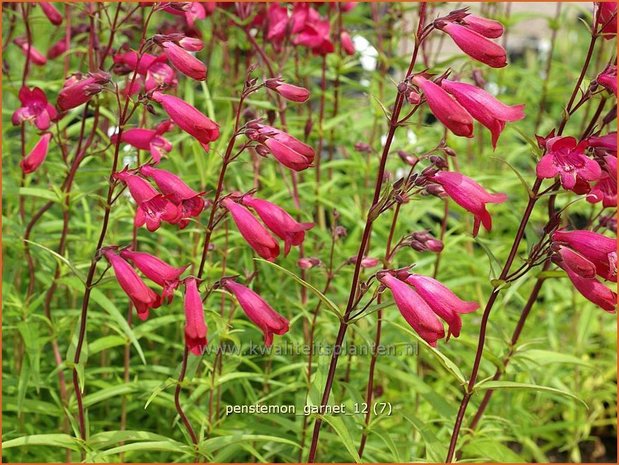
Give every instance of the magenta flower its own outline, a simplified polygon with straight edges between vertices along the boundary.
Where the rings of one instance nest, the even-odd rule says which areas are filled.
[[[183,130],[197,139],[206,149],[209,143],[216,140],[219,136],[219,126],[194,107],[177,97],[170,95],[164,94],[158,91],[154,91],[151,98],[161,104],[170,117],[172,121],[176,124]]]
[[[559,230],[553,233],[552,238],[553,242],[566,247],[576,252],[590,262],[594,271],[593,275],[597,274],[607,280],[617,282],[617,240],[592,231],[578,230],[572,231]],[[589,274],[588,276],[580,275],[586,278],[594,277]],[[587,264],[585,268],[591,268]]]
[[[178,45],[170,41],[162,42],[162,47],[165,54],[169,60],[174,66],[179,71],[195,80],[201,81],[206,80],[207,74],[207,69],[206,65],[190,53]]]
[[[156,62],[148,68],[144,82],[145,91],[148,92],[161,88],[166,88],[168,89],[176,87],[178,83],[174,70],[167,64],[159,62]]]
[[[462,19],[462,24],[469,29],[474,31],[488,38],[498,38],[502,36],[504,32],[504,27],[500,22],[469,14]]]
[[[142,321],[148,318],[150,309],[158,308],[161,304],[161,299],[154,291],[147,286],[128,263],[110,248],[100,250],[112,267],[119,284],[135,306],[138,316]]]
[[[154,162],[158,164],[165,155],[173,149],[172,144],[165,138],[161,134],[166,131],[169,125],[161,125],[154,129],[132,128],[123,131],[120,140],[125,143],[130,145],[140,150],[146,150],[150,152]],[[116,134],[110,139],[113,144],[117,143],[118,138]]]
[[[587,279],[580,276],[569,268],[565,267],[564,269],[576,289],[587,299],[600,307],[606,311],[612,313],[616,313],[617,294],[596,279]]]
[[[52,133],[44,133],[27,156],[20,161],[20,166],[24,174],[29,174],[37,170],[45,160],[48,154],[49,142],[52,136]]]
[[[554,247],[557,251],[553,258],[553,260],[563,268],[567,270],[568,269],[572,272],[585,279],[594,279],[596,275],[596,270],[595,265],[588,260],[579,253],[571,249],[571,248],[556,244]]]
[[[271,347],[273,340],[273,334],[282,335],[289,331],[289,324],[288,320],[279,314],[265,301],[256,293],[250,289],[230,279],[223,279],[222,282],[223,287],[233,294],[241,307],[249,319],[261,329],[264,334],[264,342],[266,347]]]
[[[600,1],[595,3],[599,9],[597,17],[597,24],[602,28],[600,32],[603,34],[604,39],[609,40],[617,34],[617,3],[613,1]]]
[[[47,2],[38,2],[38,4],[41,8],[51,23],[57,26],[62,24],[63,18],[61,14],[51,3]]]
[[[246,195],[241,198],[242,204],[255,210],[258,215],[268,228],[284,241],[285,245],[285,255],[288,254],[292,246],[300,245],[304,240],[305,236],[305,232],[313,227],[314,223],[299,223],[283,209],[279,206],[265,200]]]
[[[238,204],[229,198],[224,198],[221,203],[231,214],[234,221],[243,237],[259,256],[269,261],[273,261],[279,256],[279,245],[275,240],[259,221],[255,218],[248,209]]]
[[[57,114],[56,110],[48,101],[44,91],[35,86],[31,91],[26,85],[20,88],[18,96],[22,106],[15,111],[12,116],[12,123],[17,126],[25,121],[33,123],[39,130],[47,130],[53,121],[57,118]]]
[[[101,72],[85,75],[77,74],[72,76],[65,81],[63,88],[60,92],[57,99],[57,105],[60,110],[65,111],[75,108],[89,101],[95,95],[103,90],[104,85],[110,81],[110,77],[108,73]]]
[[[597,82],[611,92],[617,97],[617,69],[616,65],[608,65],[596,78]]]
[[[496,148],[496,144],[501,133],[505,127],[506,122],[511,122],[520,120],[525,117],[524,110],[524,105],[509,106],[501,102],[484,90],[473,85],[465,83],[452,81],[445,79],[441,83],[441,87],[454,96],[456,99],[470,115],[491,131],[493,148]]]
[[[437,27],[447,33],[461,50],[472,58],[494,68],[501,68],[507,65],[507,59],[505,50],[498,44],[492,41],[470,28],[451,22],[445,22]]]
[[[144,176],[152,178],[163,194],[179,207],[181,214],[178,224],[181,229],[185,227],[189,222],[189,218],[199,216],[204,209],[205,205],[205,201],[202,197],[203,193],[195,191],[182,181],[180,177],[166,170],[158,169],[148,165],[140,167],[140,171]]]
[[[51,60],[57,58],[63,54],[68,50],[67,45],[66,36],[64,36],[56,42],[48,49],[47,54],[47,58]]]
[[[603,151],[616,157],[617,153],[617,132],[613,131],[603,136],[592,136],[587,139],[588,145],[596,150],[596,153]]]
[[[299,32],[292,40],[293,44],[303,46],[309,48],[315,55],[326,55],[334,51],[334,46],[330,38],[330,24],[328,20],[320,18],[318,12],[311,7],[308,11],[307,18]]]
[[[574,137],[554,137],[546,140],[546,153],[540,160],[537,165],[537,176],[541,178],[553,178],[558,175],[564,188],[579,193],[586,193],[589,189],[588,181],[594,181],[600,179],[602,172],[598,163],[585,155],[584,150],[588,145],[587,141],[578,142]],[[580,191],[584,188],[584,192]]]
[[[137,205],[134,223],[138,228],[145,225],[150,232],[156,231],[160,226],[162,221],[173,223],[177,222],[180,218],[180,210],[168,199],[157,191],[145,180],[134,174],[130,174],[127,170],[115,173],[114,177],[124,182],[127,186],[131,194]]]
[[[273,3],[268,6],[265,17],[266,23],[266,37],[268,41],[272,43],[277,51],[279,51],[288,30],[288,25],[289,21],[287,8],[281,5]]]
[[[419,75],[413,78],[413,82],[422,90],[430,109],[437,119],[456,135],[469,138],[473,136],[473,119],[463,106],[461,105],[443,89],[433,82]]]
[[[396,306],[404,318],[417,333],[423,339],[433,347],[437,347],[437,340],[444,338],[445,334],[443,326],[427,302],[409,285],[387,272],[384,272],[377,275],[380,282],[388,288],[392,293]]]
[[[591,203],[595,203],[602,202],[603,207],[608,208],[617,206],[617,160],[616,156],[610,155],[606,155],[603,159],[604,161],[602,174],[599,181],[597,181],[586,196],[586,200]]]
[[[346,31],[342,31],[340,35],[340,41],[341,47],[345,54],[349,55],[350,56],[354,55],[356,51],[352,40],[349,33]]]
[[[255,123],[251,126],[248,135],[251,139],[256,140],[264,145],[259,146],[271,153],[281,164],[295,171],[301,171],[306,169],[311,166],[315,156],[314,150],[310,147],[288,134],[273,127]]]
[[[307,89],[283,82],[281,79],[268,79],[264,82],[268,88],[276,92],[287,100],[295,102],[303,103],[309,99],[310,93]]]
[[[178,2],[170,2],[162,8],[167,12],[176,15],[184,16],[189,27],[193,28],[196,20],[204,19],[214,11],[216,7],[216,2],[188,2],[184,3]],[[177,8],[177,6],[181,6],[181,8]]]
[[[428,251],[438,253],[442,251],[444,247],[444,245],[442,241],[433,237],[428,231],[419,231],[417,232],[413,232],[410,236],[410,241],[409,243],[410,247],[417,251]]]
[[[449,328],[449,333],[457,337],[460,335],[462,324],[459,314],[463,314],[473,312],[479,308],[478,302],[466,302],[457,297],[453,292],[440,282],[430,277],[414,274],[410,274],[406,280],[406,282],[414,287],[417,292],[426,302],[434,312],[448,324]]]
[[[168,304],[173,299],[174,290],[179,286],[179,277],[185,271],[188,266],[177,268],[170,265],[158,258],[150,254],[143,252],[138,252],[127,249],[120,251],[121,257],[132,262],[145,276],[163,288],[162,294],[162,298],[167,300]]]
[[[26,39],[22,37],[14,39],[14,43],[19,47],[22,52],[27,58],[29,57],[30,62],[36,65],[41,66],[46,65],[47,61],[46,57],[37,49],[33,45],[28,43]]]
[[[491,231],[492,225],[492,219],[486,208],[486,203],[501,203],[507,201],[507,195],[500,193],[492,194],[488,192],[474,180],[456,172],[442,171],[438,171],[431,179],[441,185],[447,194],[460,206],[473,214],[475,218],[473,232],[473,236],[477,236],[481,223],[487,231]]]
[[[126,74],[130,72],[135,71],[144,76],[146,75],[150,67],[157,63],[164,63],[166,59],[165,55],[156,56],[148,53],[144,53],[140,56],[135,50],[129,50],[129,51],[118,53],[113,56],[114,68],[115,72],[122,74]]]
[[[184,279],[185,289],[184,308],[186,321],[184,329],[185,335],[185,343],[190,352],[196,355],[202,355],[207,344],[207,328],[205,320],[203,304],[198,290],[196,278],[191,277]]]

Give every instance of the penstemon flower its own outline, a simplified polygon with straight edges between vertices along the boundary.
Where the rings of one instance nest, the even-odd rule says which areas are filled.
[[[172,145],[162,134],[168,131],[171,125],[167,122],[163,122],[154,129],[133,128],[123,131],[120,140],[125,143],[130,145],[140,150],[144,150],[149,151],[155,163],[159,163],[163,157],[173,149]],[[114,145],[119,136],[114,135],[109,139]]]
[[[23,37],[18,37],[20,38],[15,38],[13,42],[19,47],[22,52],[27,58],[29,57],[30,62],[38,66],[44,66],[47,62],[47,58],[37,49]]]
[[[177,70],[193,79],[200,81],[206,80],[207,74],[207,68],[205,64],[180,46],[170,41],[167,41],[162,43],[163,50],[166,56]]]
[[[20,88],[18,96],[22,106],[13,113],[12,122],[15,126],[27,121],[33,123],[39,129],[44,131],[48,129],[53,121],[57,118],[57,114],[56,110],[48,101],[44,91],[37,87],[30,89],[26,86]]]
[[[475,181],[459,173],[446,171],[440,171],[432,176],[431,180],[441,185],[447,195],[463,208],[472,213],[475,217],[473,231],[473,236],[477,236],[481,223],[487,231],[491,231],[492,225],[492,219],[486,208],[486,204],[491,203],[501,203],[507,201],[507,195],[500,193],[492,194],[487,192],[484,188]]]
[[[101,92],[106,84],[111,81],[108,73],[102,72],[92,73],[87,75],[75,74],[65,81],[63,88],[60,92],[57,99],[57,105],[60,110],[65,111],[75,108],[89,101],[95,95]]]
[[[52,136],[52,133],[44,133],[30,152],[24,159],[20,161],[20,166],[24,174],[29,174],[37,170],[45,160],[48,154],[49,142]]]
[[[263,331],[264,335],[264,342],[266,347],[271,347],[273,340],[273,334],[282,335],[288,332],[289,328],[289,324],[288,320],[279,314],[261,297],[252,290],[228,278],[226,278],[221,281],[223,287],[235,296],[239,304],[249,319]]]
[[[259,147],[270,153],[283,165],[295,171],[303,171],[311,166],[315,156],[314,150],[309,146],[290,135],[273,127],[257,123],[253,123],[249,125],[248,137],[261,143]]]
[[[57,26],[63,23],[63,18],[59,11],[49,2],[38,2],[38,4],[44,13],[52,24]]]
[[[118,283],[134,304],[139,318],[144,321],[148,318],[150,310],[157,308],[161,305],[161,298],[151,289],[146,285],[129,264],[122,258],[111,248],[105,248],[100,251],[113,268]]]
[[[596,274],[609,281],[617,282],[617,241],[596,232],[583,230],[568,231],[562,230],[557,230],[552,235],[552,239],[555,244],[569,248],[577,253],[590,263],[594,275]],[[590,275],[581,277],[589,278],[594,277]]]
[[[197,279],[193,277],[189,277],[184,280],[185,290],[184,304],[185,318],[185,325],[184,329],[185,337],[185,342],[190,352],[196,355],[202,355],[207,344],[207,328],[204,316],[203,304],[197,286]]]
[[[437,24],[437,28],[447,33],[462,51],[472,58],[494,68],[501,68],[507,65],[506,51],[499,45],[473,29],[473,27],[469,27],[452,22],[442,21]],[[479,29],[479,25],[475,25],[476,28]]]
[[[310,93],[307,89],[283,82],[281,79],[269,79],[265,81],[266,87],[276,92],[287,100],[301,103],[305,102],[309,99]]]

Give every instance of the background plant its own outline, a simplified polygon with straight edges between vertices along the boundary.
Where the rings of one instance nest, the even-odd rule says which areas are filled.
[[[256,354],[231,351],[262,343],[262,336],[227,294],[212,286],[223,276],[239,276],[290,321],[290,332],[275,339],[275,346],[334,341],[339,320],[333,307],[344,310],[364,226],[391,110],[410,59],[420,11],[419,4],[364,4],[315,7],[329,23],[334,52],[320,57],[285,34],[280,44],[254,23],[267,7],[254,4],[207,5],[202,19],[178,7],[177,15],[134,4],[57,5],[63,25],[48,11],[31,4],[10,4],[3,9],[4,81],[3,195],[4,199],[4,326],[3,365],[4,457],[7,461],[118,460],[133,461],[249,461],[294,461],[307,458],[314,417],[283,415],[224,415],[225,405],[257,403],[291,405],[320,404],[330,357],[314,354],[308,379],[308,354]],[[452,70],[453,76],[481,81],[506,104],[526,104],[526,119],[508,125],[493,153],[488,132],[476,123],[474,139],[455,138],[423,107],[396,131],[386,164],[386,187],[412,170],[400,157],[441,155],[453,171],[461,171],[492,191],[508,193],[508,202],[491,206],[494,230],[471,238],[472,218],[462,209],[439,198],[415,196],[385,213],[375,224],[366,256],[383,260],[385,268],[415,265],[415,272],[437,277],[463,298],[485,305],[506,260],[527,202],[526,186],[533,178],[540,150],[534,138],[562,125],[577,137],[592,124],[612,129],[614,96],[600,87],[563,123],[563,110],[576,87],[584,90],[614,57],[615,41],[598,39],[582,82],[578,83],[591,35],[584,24],[594,24],[590,7],[566,5],[547,21],[549,29],[571,33],[551,42],[546,56],[526,48],[512,54],[508,67],[493,70],[462,55],[438,53],[451,40],[438,33],[421,48],[415,72]],[[24,175],[18,164],[38,140],[35,126],[10,124],[22,83],[43,89],[53,105],[69,73],[109,71],[125,44],[138,51],[156,34],[192,30],[200,31],[206,47],[195,55],[209,67],[205,83],[178,74],[175,93],[221,126],[207,153],[194,138],[177,128],[163,135],[173,146],[160,165],[212,201],[220,185],[223,162],[247,141],[236,130],[257,117],[309,144],[321,157],[314,168],[297,174],[248,149],[227,167],[221,192],[258,190],[256,195],[276,203],[301,220],[316,222],[303,244],[272,265],[257,260],[227,215],[219,221],[205,247],[205,234],[224,211],[211,206],[183,230],[165,224],[154,233],[133,227],[134,207],[122,185],[110,182],[110,174],[152,155],[110,139],[119,126],[152,128],[167,116],[158,103],[125,99],[119,91],[138,77],[113,72],[103,91],[52,125],[49,155],[36,173]],[[514,281],[499,296],[490,321],[479,377],[491,377],[510,355],[505,375],[475,433],[460,439],[462,458],[499,461],[614,460],[616,333],[610,318],[575,292],[563,273],[550,264]],[[432,350],[421,342],[417,356],[341,356],[331,401],[345,403],[350,413],[371,392],[375,401],[392,403],[393,414],[325,416],[318,450],[319,461],[357,461],[361,436],[368,436],[362,459],[370,461],[444,460],[461,396],[460,388],[473,363],[481,311],[465,315],[462,335]],[[133,245],[205,279],[202,285],[210,351],[201,357],[184,355],[182,286],[171,304],[153,311],[148,321],[139,322],[104,260],[92,261],[101,245]],[[369,344],[376,339],[377,317],[381,315],[381,343],[398,347],[418,340],[385,294],[351,325],[345,343]],[[614,212],[560,191],[554,201],[564,227],[605,230]],[[545,197],[532,212],[514,267],[525,264],[549,221]],[[309,103],[292,103],[266,88],[244,91],[278,76],[311,92]],[[73,364],[88,269],[103,277],[91,291],[85,343],[78,366]],[[405,246],[389,257],[401,238],[425,229],[445,244],[439,255]],[[481,14],[504,22],[507,32],[500,41],[510,42],[510,27],[525,19],[506,4],[483,5]],[[515,347],[508,346],[522,310],[536,287],[536,278],[542,279],[529,322]],[[73,369],[83,379],[86,441],[81,442],[75,393],[71,381]],[[69,51],[38,66],[31,47],[44,51],[65,45]],[[179,422],[177,397],[199,442]],[[348,56],[343,31],[353,36],[360,51]],[[364,281],[381,269],[379,261],[359,270]],[[427,21],[450,12],[428,4]],[[328,296],[329,302],[299,283],[299,277]],[[374,387],[366,392],[370,363],[374,364]],[[103,244],[97,244],[105,217],[110,220]],[[377,63],[371,68],[372,49],[364,48],[363,37],[376,49]]]

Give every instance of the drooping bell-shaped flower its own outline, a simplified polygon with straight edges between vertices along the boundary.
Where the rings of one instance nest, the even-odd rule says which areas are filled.
[[[501,133],[505,127],[506,122],[511,122],[520,120],[525,117],[524,110],[524,105],[520,105],[510,106],[503,103],[484,90],[473,85],[461,82],[457,82],[444,79],[441,83],[441,87],[454,96],[456,99],[470,115],[491,131],[493,148],[496,148],[496,144]]]
[[[310,94],[309,90],[305,89],[305,88],[286,83],[280,79],[273,78],[275,79],[268,79],[265,81],[266,87],[276,92],[287,100],[295,102],[303,103],[309,99]]]
[[[49,142],[52,136],[52,133],[44,133],[26,157],[20,161],[20,166],[24,174],[29,174],[37,170],[45,160],[47,156],[49,147]]]
[[[202,355],[207,345],[207,326],[205,321],[203,304],[197,286],[197,279],[193,277],[189,277],[184,280],[185,288],[184,306],[185,316],[185,324],[184,328],[185,338],[185,342],[190,352],[196,355]]]
[[[278,256],[280,251],[278,244],[268,231],[264,227],[251,213],[248,209],[228,198],[224,198],[221,203],[230,213],[242,236],[255,251],[263,258],[269,261],[274,261]]]
[[[44,13],[52,24],[57,26],[62,24],[63,18],[61,14],[51,3],[47,2],[38,2],[38,4]]]
[[[443,326],[427,302],[408,284],[387,272],[384,272],[377,275],[380,282],[390,290],[393,296],[397,308],[405,319],[420,337],[433,347],[437,347],[437,341],[445,337],[445,334]]]
[[[31,91],[26,85],[20,88],[18,96],[22,106],[15,111],[12,116],[12,124],[18,125],[26,121],[33,123],[39,129],[44,131],[48,129],[53,121],[57,118],[57,114],[56,110],[48,101],[44,91],[35,86]]]
[[[283,165],[295,171],[301,171],[306,169],[311,166],[315,156],[314,150],[309,146],[303,143],[289,134],[269,126],[256,123],[250,126],[249,137],[261,143],[259,147],[270,153]]]
[[[609,65],[597,76],[596,81],[601,85],[617,96],[617,65]]]
[[[38,66],[42,66],[47,63],[47,59],[44,54],[43,54],[30,43],[28,43],[27,39],[22,37],[14,38],[14,43],[18,46],[24,55],[29,59],[31,63]]]
[[[171,120],[183,130],[197,139],[203,146],[208,147],[209,143],[216,140],[219,136],[219,126],[194,107],[181,99],[171,95],[164,94],[158,91],[154,91],[151,98],[161,104]]]
[[[131,194],[137,205],[134,223],[138,228],[145,224],[150,233],[156,231],[160,226],[162,221],[174,223],[180,219],[180,211],[176,205],[163,195],[154,189],[147,181],[140,177],[125,170],[114,174],[114,177],[124,182],[127,186]]]
[[[488,192],[474,180],[459,173],[446,171],[440,171],[432,177],[432,180],[441,185],[448,196],[463,208],[472,213],[475,218],[473,232],[473,236],[477,236],[481,223],[487,231],[491,231],[492,225],[492,219],[486,207],[487,203],[502,203],[507,200],[507,196],[502,193],[498,193],[492,194]]]
[[[104,248],[101,252],[109,262],[113,269],[117,280],[122,289],[129,297],[135,306],[138,316],[142,321],[148,318],[150,309],[158,308],[161,304],[161,299],[154,291],[147,286],[128,263],[110,248]]]
[[[345,54],[351,56],[355,54],[356,50],[353,42],[350,35],[347,31],[342,31],[340,34],[340,42],[342,50]]]
[[[433,311],[449,325],[449,332],[456,337],[460,335],[462,324],[461,317],[458,315],[473,312],[479,308],[478,302],[467,302],[460,299],[448,288],[440,282],[433,278],[416,274],[412,274],[407,277],[406,282],[414,287],[418,294],[423,298]]]
[[[246,206],[252,208],[258,215],[268,228],[284,241],[285,245],[285,255],[288,254],[292,246],[300,245],[305,240],[305,232],[313,227],[314,223],[299,223],[281,207],[265,200],[256,198],[250,195],[246,195],[241,198],[241,203]]]
[[[553,242],[564,246],[575,251],[593,264],[594,269],[594,273],[607,280],[617,282],[617,240],[592,231],[580,230],[570,231],[562,230],[558,230],[553,233],[552,238]],[[592,276],[581,275],[590,279]]]
[[[289,324],[288,320],[279,314],[261,297],[252,290],[230,279],[223,279],[222,282],[223,287],[233,294],[241,307],[249,319],[261,329],[264,334],[264,342],[266,347],[271,347],[273,340],[273,334],[282,335],[289,331]]]
[[[180,208],[181,212],[181,218],[179,221],[179,227],[184,228],[188,223],[190,218],[199,216],[204,209],[205,205],[205,201],[202,197],[203,193],[194,191],[178,176],[168,171],[147,165],[140,167],[140,171],[144,176],[152,178],[162,193]]]
[[[330,24],[329,20],[320,18],[318,12],[312,8],[309,8],[307,19],[298,34],[293,37],[292,44],[303,46],[309,48],[313,54],[323,56],[328,54],[334,52],[335,48],[330,37]]]
[[[86,75],[77,74],[72,76],[65,81],[63,88],[60,92],[57,99],[57,105],[60,110],[65,111],[75,108],[89,101],[95,95],[102,91],[105,85],[110,81],[109,73],[99,72]]]
[[[173,149],[172,144],[163,136],[161,131],[157,129],[131,128],[123,131],[120,140],[125,143],[130,145],[140,150],[144,150],[149,151],[155,163],[159,163],[163,157]],[[118,135],[113,135],[110,140],[114,145],[118,139]]]
[[[597,16],[597,25],[602,28],[600,31],[605,40],[609,40],[616,36],[617,30],[617,3],[614,1],[599,1],[595,3],[599,10]]]
[[[589,279],[584,278],[567,267],[562,266],[576,289],[587,299],[600,307],[606,311],[612,313],[616,313],[617,298],[617,294],[595,278]]]
[[[162,299],[167,299],[168,303],[172,300],[174,290],[178,287],[180,275],[185,271],[188,266],[180,267],[173,267],[157,257],[144,252],[138,252],[127,249],[120,251],[121,257],[132,262],[145,276],[163,288],[162,295]]]
[[[167,41],[162,43],[162,47],[165,54],[168,59],[178,71],[196,80],[201,81],[206,80],[207,74],[207,68],[205,64],[189,52],[173,42]]]
[[[603,206],[606,208],[617,206],[617,159],[615,155],[606,155],[603,159],[603,168],[600,180],[595,183],[587,195],[586,200],[591,203],[597,203],[601,201]]]
[[[461,22],[465,27],[478,33],[485,37],[494,39],[502,36],[504,32],[504,27],[500,22],[477,16],[472,14],[469,14],[463,18]]]
[[[456,135],[469,138],[473,136],[473,119],[466,109],[442,88],[433,82],[419,75],[413,78],[413,83],[417,85],[422,90],[431,111],[437,119]]]
[[[588,141],[582,141],[579,143],[574,137],[552,137],[546,141],[546,153],[540,160],[537,165],[537,176],[541,178],[554,178],[556,175],[560,177],[561,185],[566,189],[582,194],[589,190],[589,182],[600,179],[602,172],[598,163],[585,155],[584,151],[588,145]]]
[[[443,22],[436,27],[447,33],[462,51],[472,58],[494,68],[501,68],[507,65],[507,58],[505,49],[498,44],[485,37],[471,28],[452,22]]]

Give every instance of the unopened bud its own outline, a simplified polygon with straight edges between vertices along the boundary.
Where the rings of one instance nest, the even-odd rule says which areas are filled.
[[[304,270],[310,269],[321,264],[321,260],[317,258],[313,257],[307,257],[299,259],[297,263],[300,268]]]
[[[419,158],[402,150],[397,151],[398,155],[403,161],[411,166],[415,166],[419,161]]]
[[[359,142],[355,143],[354,147],[357,152],[364,153],[369,153],[372,151],[372,147],[368,144],[363,142]]]

